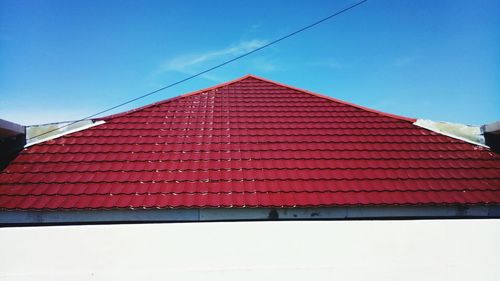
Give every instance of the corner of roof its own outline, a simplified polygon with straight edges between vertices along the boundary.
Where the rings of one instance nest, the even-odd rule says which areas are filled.
[[[257,76],[252,74],[249,74],[242,78],[242,79],[250,77],[253,78],[270,83],[280,86],[295,90],[329,100],[339,103],[351,106],[367,111],[382,115],[388,117],[404,121],[413,123],[417,121],[417,119],[393,114],[384,112],[370,108],[359,105],[325,95],[319,94],[303,89],[285,84]]]

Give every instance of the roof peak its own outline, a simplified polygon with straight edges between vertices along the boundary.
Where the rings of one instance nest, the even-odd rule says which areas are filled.
[[[147,105],[127,111],[107,116],[100,118],[96,118],[93,120],[108,120],[135,112],[141,110],[154,106],[173,101],[178,99],[213,90],[236,83],[240,82],[246,79],[251,78],[259,80],[264,82],[271,83],[278,86],[283,87],[301,92],[325,99],[335,102],[355,107],[360,109],[392,118],[413,123],[418,119],[387,113],[370,108],[362,106],[342,100],[325,95],[319,94],[303,89],[278,82],[271,80],[252,74],[247,74],[243,76],[220,84],[219,84],[206,88],[160,101]]]

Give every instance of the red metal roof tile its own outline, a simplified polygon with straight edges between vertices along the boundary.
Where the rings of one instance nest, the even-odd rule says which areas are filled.
[[[27,148],[0,173],[0,209],[73,209],[250,207],[312,207],[342,205],[500,204],[500,157],[487,149],[445,136],[413,125],[414,120],[380,112],[252,76],[248,76],[238,80],[127,112],[103,118],[107,123]]]

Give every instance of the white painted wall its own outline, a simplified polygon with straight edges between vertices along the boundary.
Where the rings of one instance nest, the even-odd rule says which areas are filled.
[[[288,222],[245,222],[168,224],[7,228],[0,229],[0,280],[224,280],[441,280],[500,280],[500,220],[484,220],[360,221]]]

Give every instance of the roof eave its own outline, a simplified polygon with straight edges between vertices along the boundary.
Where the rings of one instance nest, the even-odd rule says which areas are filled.
[[[41,225],[94,224],[132,223],[202,222],[249,221],[274,221],[337,220],[389,220],[436,219],[447,219],[500,218],[500,205],[396,205],[368,206],[357,205],[355,206],[311,207],[302,207],[290,208],[282,207],[274,208],[270,207],[248,208],[196,208],[132,209],[74,210],[70,209],[57,211],[49,210],[20,210],[0,211],[0,226]]]

